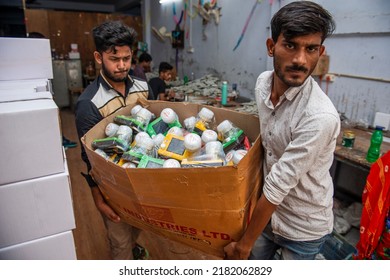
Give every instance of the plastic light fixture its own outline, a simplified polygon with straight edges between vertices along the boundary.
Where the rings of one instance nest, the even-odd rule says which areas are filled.
[[[159,0],[160,5],[161,4],[165,4],[168,3],[182,1],[180,0]]]

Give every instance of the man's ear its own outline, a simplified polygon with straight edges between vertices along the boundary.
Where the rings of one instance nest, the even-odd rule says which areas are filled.
[[[96,63],[97,62],[99,65],[102,64],[102,57],[100,53],[96,51],[93,53]]]
[[[319,56],[320,56],[324,53],[325,49],[325,46],[323,45],[321,45],[319,51]]]
[[[266,42],[267,50],[268,55],[271,57],[273,57],[274,54],[275,44],[272,38],[268,38]]]

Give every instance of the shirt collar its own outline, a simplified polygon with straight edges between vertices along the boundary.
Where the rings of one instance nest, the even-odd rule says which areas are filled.
[[[255,91],[265,102],[267,105],[270,101],[271,91],[272,87],[274,71],[264,71],[259,77],[257,81]],[[281,101],[285,98],[290,101],[294,99],[297,94],[305,87],[311,78],[312,77],[308,77],[302,85],[298,87],[292,87],[288,88],[280,98],[280,102]]]

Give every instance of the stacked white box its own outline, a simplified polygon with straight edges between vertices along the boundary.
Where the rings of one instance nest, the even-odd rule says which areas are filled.
[[[373,127],[379,126],[383,127],[383,130],[386,131],[390,129],[390,114],[388,114],[380,112],[376,112]]]
[[[53,96],[51,92],[51,82],[47,79],[35,79],[33,80],[22,80],[4,81],[0,81],[0,102],[21,101],[27,100],[44,99],[53,99]]]
[[[0,134],[2,138],[0,148],[0,185],[21,181],[54,174],[64,172],[64,160],[62,150],[62,142],[58,112],[58,108],[52,99],[39,99],[35,100],[8,102],[4,102],[0,103]]]
[[[50,45],[50,41],[47,39],[19,38],[14,38],[0,37],[0,81],[13,80],[45,79],[52,79],[53,77],[52,63]]]
[[[58,108],[54,102],[51,90],[52,66],[49,40],[40,39],[0,38],[0,133],[1,137],[0,156],[0,259],[76,259],[75,249],[72,232],[75,226],[69,174],[62,144],[61,128]]]
[[[67,231],[71,229],[75,228],[75,224],[71,194],[69,186],[69,175],[67,169],[66,172],[57,174],[0,186],[0,226],[0,248],[10,246],[43,237]],[[15,222],[15,217],[18,217],[17,222]]]
[[[76,260],[75,248],[74,244],[73,235],[71,231],[67,231],[62,233],[45,237],[22,243],[4,248],[0,249],[0,259],[5,260]]]

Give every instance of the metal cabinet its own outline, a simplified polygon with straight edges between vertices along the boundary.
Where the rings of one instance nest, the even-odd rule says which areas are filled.
[[[52,83],[53,85],[53,90],[54,100],[59,108],[65,107],[69,107],[70,105],[69,91],[72,89],[79,89],[83,87],[83,80],[82,69],[80,60],[53,60],[53,79]]]

